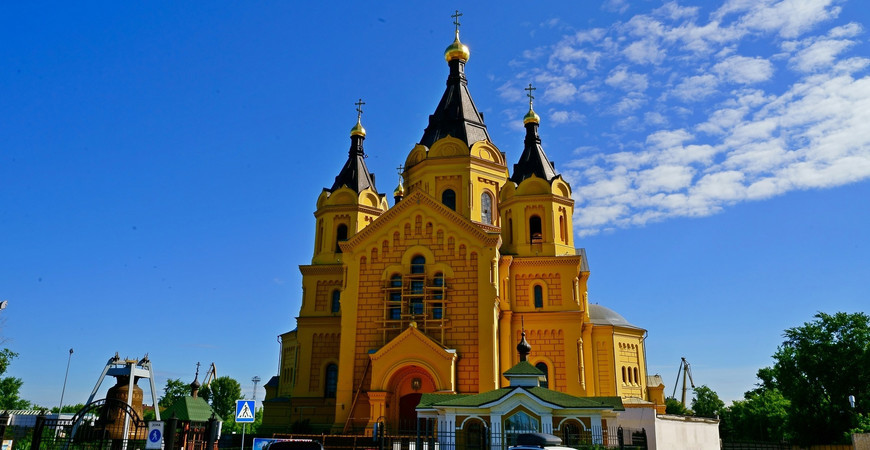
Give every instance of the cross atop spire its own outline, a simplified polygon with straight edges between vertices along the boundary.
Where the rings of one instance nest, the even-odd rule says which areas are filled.
[[[523,89],[529,92],[526,94],[529,99],[529,104],[531,110],[532,107],[533,99],[535,98],[533,94],[533,92],[538,88],[534,88],[530,82],[528,86],[528,87]]]
[[[459,10],[455,10],[455,13],[451,16],[454,20],[453,23],[455,26],[455,32],[458,36],[459,30],[459,28],[461,24],[459,21],[459,16],[460,18],[463,14],[458,11]]]
[[[356,111],[358,112],[358,123],[360,120],[362,112],[363,114],[362,106],[366,104],[367,103],[363,102],[361,98],[355,103],[356,107]]]

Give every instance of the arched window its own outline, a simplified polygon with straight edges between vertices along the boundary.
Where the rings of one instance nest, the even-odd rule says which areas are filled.
[[[420,255],[415,255],[411,260],[411,266],[410,268],[411,274],[421,274],[425,273],[425,263],[426,261],[424,256]]]
[[[325,383],[324,398],[336,398],[337,386],[338,369],[336,364],[330,364],[326,367],[325,376]]]
[[[444,205],[452,210],[456,211],[456,196],[455,192],[451,189],[446,189],[442,194],[441,200]]]
[[[487,192],[483,192],[481,195],[481,222],[488,224],[493,224],[492,203],[492,196]]]
[[[638,370],[636,367],[633,369],[634,375],[634,383],[636,384],[640,384],[639,378],[638,375]]]
[[[402,277],[398,274],[394,274],[390,280],[390,288],[388,314],[390,320],[398,320],[401,318],[402,288]]]
[[[622,366],[622,382],[623,384],[627,384],[626,366]]]
[[[541,243],[543,239],[542,232],[542,227],[541,218],[536,215],[530,217],[529,222],[529,229],[530,243]]]
[[[534,308],[543,308],[543,289],[541,285],[535,285],[533,289],[534,303]]]
[[[539,426],[540,422],[534,417],[524,411],[520,410],[505,420],[504,429],[507,435],[508,443],[510,445],[514,445],[516,440],[516,435],[522,433],[531,433],[540,432]]]
[[[338,313],[340,310],[340,290],[337,289],[332,292],[331,311],[333,313]]]
[[[348,232],[347,225],[341,224],[337,227],[336,236],[336,244],[335,249],[336,247],[335,253],[342,253],[339,243],[347,240]]]
[[[560,239],[563,243],[564,242],[566,241],[565,236],[565,218],[563,214],[561,217],[560,215]]]
[[[547,388],[548,388],[548,368],[547,364],[543,362],[538,362],[540,363],[535,364],[535,367],[542,372],[543,372],[544,376],[544,381],[539,382],[540,387]]]
[[[442,300],[444,294],[443,290],[444,284],[444,276],[442,272],[438,272],[434,274],[433,285],[435,288],[434,292],[433,299],[438,300]],[[432,303],[432,315],[433,319],[443,319],[443,303]]]

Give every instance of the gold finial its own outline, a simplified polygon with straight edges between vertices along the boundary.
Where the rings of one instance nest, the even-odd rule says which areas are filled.
[[[399,197],[404,196],[403,177],[404,166],[400,164],[401,165],[396,168],[399,176],[399,181],[397,186],[394,192],[394,197]]]
[[[534,112],[533,107],[533,98],[534,100],[533,92],[538,88],[534,88],[530,82],[528,87],[523,89],[529,92],[526,94],[529,99],[529,111],[524,117],[523,121],[524,125],[529,123],[533,123],[540,124],[540,117]]]
[[[457,9],[452,16],[454,19],[453,23],[455,26],[455,40],[445,51],[445,59],[449,62],[455,59],[466,61],[469,59],[470,53],[468,47],[461,43],[459,39],[459,29],[460,25],[459,18],[463,15]]]
[[[365,129],[362,127],[361,123],[362,105],[366,105],[365,104],[360,97],[358,102],[355,103],[356,107],[356,110],[358,114],[357,121],[356,125],[352,128],[351,132],[351,136],[360,136],[365,137],[366,133]]]

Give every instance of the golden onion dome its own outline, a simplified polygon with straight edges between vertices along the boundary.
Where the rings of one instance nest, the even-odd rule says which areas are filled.
[[[523,121],[523,125],[530,123],[540,124],[540,117],[536,114],[532,108],[530,108],[528,113],[524,116]]]
[[[400,182],[399,184],[394,191],[394,197],[397,197],[404,196],[404,188],[402,184]]]
[[[358,118],[358,121],[354,127],[352,129],[350,133],[351,136],[358,136],[365,137],[366,133],[365,129],[362,126]]]
[[[445,49],[445,58],[447,62],[456,59],[466,61],[469,59],[470,53],[469,48],[465,45],[460,42],[458,30],[457,30],[455,39],[453,43]]]

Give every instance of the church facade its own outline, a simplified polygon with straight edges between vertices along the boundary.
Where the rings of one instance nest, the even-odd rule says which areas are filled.
[[[424,394],[478,394],[509,386],[503,374],[519,362],[515,349],[523,331],[535,349],[528,362],[542,372],[546,389],[578,397],[621,397],[626,407],[663,408],[663,386],[647,386],[644,340],[646,332],[604,306],[588,303],[587,283],[590,273],[585,251],[575,247],[572,219],[574,208],[571,189],[544,152],[529,87],[529,111],[523,119],[526,132],[521,156],[512,166],[491,139],[483,119],[470,95],[465,69],[470,50],[459,40],[458,23],[455,40],[444,52],[448,67],[447,87],[419,141],[402,162],[402,181],[393,193],[393,206],[377,188],[364,160],[365,131],[359,119],[351,131],[348,158],[332,185],[321,192],[314,211],[316,231],[311,264],[300,266],[303,280],[302,304],[295,329],[281,335],[282,349],[279,374],[267,383],[263,427],[270,430],[305,429],[343,433],[362,432],[381,422],[394,432],[415,426],[416,408]]]

